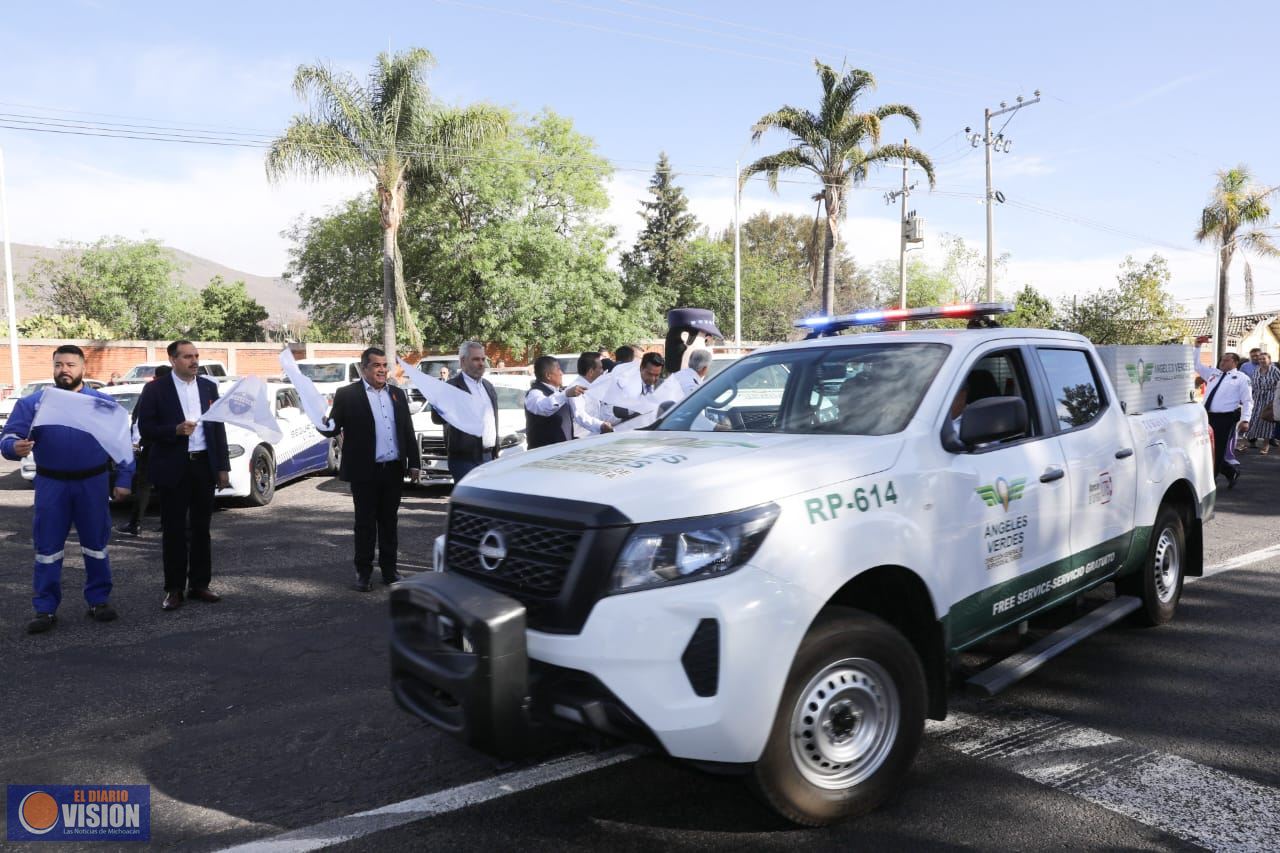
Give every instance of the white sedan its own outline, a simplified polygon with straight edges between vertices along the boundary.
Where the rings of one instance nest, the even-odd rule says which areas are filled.
[[[283,438],[274,444],[246,429],[228,424],[226,429],[231,468],[229,487],[215,492],[218,498],[245,498],[253,505],[262,506],[271,502],[277,485],[314,473],[337,473],[339,461],[339,447],[337,442],[320,434],[302,410],[297,390],[289,383],[266,382],[268,398]]]

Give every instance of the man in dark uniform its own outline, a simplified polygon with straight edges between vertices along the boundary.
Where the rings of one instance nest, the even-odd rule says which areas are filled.
[[[360,367],[363,378],[336,391],[329,417],[335,428],[323,434],[331,436],[342,434],[342,449],[339,478],[349,483],[355,511],[354,539],[355,589],[361,592],[370,591],[375,545],[383,584],[388,585],[400,579],[397,570],[398,545],[397,512],[400,505],[406,472],[414,481],[419,476],[420,454],[413,429],[406,392],[387,382],[388,362],[385,351],[371,346],[362,353]]]
[[[447,383],[470,394],[478,395],[484,405],[484,419],[483,434],[478,436],[456,429],[432,410],[433,423],[444,425],[446,453],[449,470],[455,484],[473,469],[498,457],[498,409],[497,394],[492,384],[484,378],[487,360],[483,344],[473,341],[466,341],[459,348],[461,370]]]
[[[101,445],[83,430],[53,424],[30,427],[44,393],[44,388],[18,400],[0,438],[0,455],[15,461],[38,449],[40,454],[36,471],[33,532],[35,546],[33,616],[27,627],[28,633],[43,633],[54,627],[61,598],[61,575],[65,542],[73,522],[76,526],[86,569],[84,592],[90,618],[103,622],[114,620],[118,616],[108,601],[113,586],[107,552],[112,527],[108,503],[110,458]],[[69,344],[58,347],[53,354],[54,382],[59,389],[100,398],[110,406],[119,407],[111,397],[83,385],[85,361],[81,348]],[[135,467],[131,461],[119,465],[112,497],[119,501],[129,495]]]
[[[545,354],[534,362],[535,380],[525,398],[526,435],[529,450],[573,439],[574,411],[567,401],[582,394],[585,387],[576,384],[563,391],[560,387],[564,375],[557,358]]]

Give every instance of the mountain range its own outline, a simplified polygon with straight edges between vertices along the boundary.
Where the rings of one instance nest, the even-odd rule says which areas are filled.
[[[296,292],[291,285],[282,278],[274,278],[249,274],[177,249],[164,247],[165,251],[180,265],[182,283],[196,292],[206,286],[212,277],[219,274],[226,282],[243,281],[250,296],[266,308],[271,320],[292,322],[306,317]],[[20,319],[33,312],[33,307],[23,294],[23,285],[36,261],[43,258],[56,259],[63,257],[68,250],[16,243],[11,246],[12,251],[17,308],[16,314]]]

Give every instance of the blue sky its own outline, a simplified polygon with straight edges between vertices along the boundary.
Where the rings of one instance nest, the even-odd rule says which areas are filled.
[[[1006,129],[1013,149],[995,157],[995,185],[1012,202],[996,209],[996,250],[1012,254],[1005,289],[1032,283],[1057,296],[1109,286],[1124,255],[1165,254],[1174,270],[1174,290],[1190,313],[1202,314],[1212,291],[1213,255],[1191,238],[1216,170],[1246,162],[1267,185],[1280,184],[1273,42],[1280,16],[1271,2],[1237,2],[1223,11],[1192,3],[918,3],[875,11],[861,4],[679,3],[674,0],[491,0],[381,4],[372,13],[354,3],[220,3],[215,6],[88,0],[7,5],[0,41],[0,113],[86,120],[207,126],[211,131],[277,131],[299,107],[288,85],[297,64],[324,60],[363,75],[377,51],[423,45],[438,57],[431,81],[438,96],[452,104],[485,100],[531,113],[546,107],[569,116],[617,166],[608,218],[627,241],[640,221],[634,214],[658,151],[666,149],[701,220],[716,229],[731,222],[733,164],[779,148],[786,140],[774,137],[749,145],[752,121],[781,104],[817,105],[813,57],[869,69],[880,81],[868,104],[908,102],[924,117],[921,133],[890,120],[885,136],[921,145],[939,164],[938,192],[912,196],[932,238],[947,231],[983,248],[982,153],[963,138],[964,126],[980,127],[984,108],[1042,89],[1043,101],[1018,113]],[[259,150],[33,133],[1,128],[13,239],[47,244],[108,234],[145,235],[257,274],[280,274],[288,245],[279,232],[301,213],[315,213],[363,185],[353,181],[265,183]],[[883,169],[852,197],[845,238],[861,262],[896,258],[896,209],[884,205],[883,188],[898,184],[899,172]],[[799,174],[775,197],[760,182],[747,185],[743,206],[813,213],[812,184]],[[1280,261],[1254,263],[1259,308],[1280,307]],[[1235,311],[1244,311],[1241,265],[1234,267]]]

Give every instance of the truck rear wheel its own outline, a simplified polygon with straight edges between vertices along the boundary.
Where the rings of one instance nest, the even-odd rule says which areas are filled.
[[[751,779],[754,790],[780,815],[800,825],[819,826],[871,811],[898,789],[913,760],[922,736],[926,690],[922,666],[912,646],[896,629],[878,618],[854,609],[832,607],[822,614],[807,634],[796,654],[764,752],[754,768]]]
[[[1172,619],[1178,605],[1184,582],[1186,562],[1186,537],[1181,517],[1172,506],[1164,504],[1157,514],[1147,555],[1141,568],[1138,572],[1121,579],[1117,591],[1122,594],[1133,595],[1141,599],[1142,605],[1131,617],[1134,624],[1151,627],[1167,623]]]

